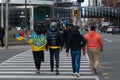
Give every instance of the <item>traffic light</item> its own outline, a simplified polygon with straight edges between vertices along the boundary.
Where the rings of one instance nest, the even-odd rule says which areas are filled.
[[[84,2],[84,0],[77,0],[77,2]]]
[[[79,15],[79,11],[78,10],[74,10],[74,16],[78,17]]]

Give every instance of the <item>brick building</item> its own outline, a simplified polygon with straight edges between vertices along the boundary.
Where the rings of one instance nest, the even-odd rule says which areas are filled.
[[[102,0],[103,5],[106,6],[112,6],[117,7],[115,6],[120,6],[120,0]]]

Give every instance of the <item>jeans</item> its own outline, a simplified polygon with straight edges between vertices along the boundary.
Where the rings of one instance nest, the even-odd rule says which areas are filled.
[[[72,65],[73,73],[77,72],[78,73],[79,73],[80,65],[81,55],[81,51],[80,50],[72,51],[71,49],[71,53]]]

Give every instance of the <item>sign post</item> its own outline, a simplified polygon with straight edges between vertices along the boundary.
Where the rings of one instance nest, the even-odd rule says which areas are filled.
[[[8,48],[8,15],[9,11],[8,8],[8,4],[10,0],[6,0],[6,17],[5,15],[6,21],[6,22],[5,26],[6,24],[5,29],[5,47]]]
[[[81,32],[82,27],[81,14],[81,2],[84,2],[84,0],[77,0],[78,4],[79,14],[79,26]]]

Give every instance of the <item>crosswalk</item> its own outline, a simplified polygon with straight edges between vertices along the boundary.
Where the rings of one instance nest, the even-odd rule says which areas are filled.
[[[42,74],[38,75],[35,75],[35,71],[33,58],[31,50],[27,50],[27,51],[21,53],[9,59],[1,64],[0,65],[0,80],[6,80],[4,79],[9,80],[7,79],[11,80],[15,79],[13,80],[79,80],[77,79],[84,80],[99,80],[99,79],[96,75],[92,75],[90,72],[88,61],[88,60],[87,56],[82,56],[81,60],[80,77],[78,78],[75,76],[73,76],[72,72],[70,56],[68,57],[67,58],[64,49],[60,54],[60,65],[59,72],[60,70],[60,75],[56,75],[56,73],[54,72],[50,72],[49,52],[45,52],[45,59],[44,63],[41,64],[41,68],[40,73]]]

